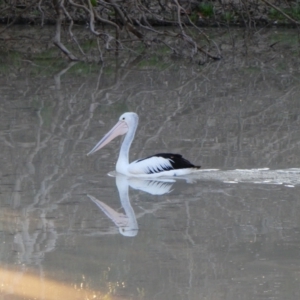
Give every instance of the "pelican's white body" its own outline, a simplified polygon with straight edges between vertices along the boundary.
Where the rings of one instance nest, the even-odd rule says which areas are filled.
[[[171,166],[169,159],[166,159],[162,157],[156,157],[154,156],[141,161],[137,160],[127,165],[123,163],[118,164],[119,160],[117,161],[116,171],[121,174],[128,176],[137,177],[144,177],[146,178],[151,177],[155,178],[156,177],[169,177],[187,175],[198,170],[196,169],[187,168],[183,169],[176,169],[151,173],[152,174],[147,173],[147,169],[159,170],[163,166]]]

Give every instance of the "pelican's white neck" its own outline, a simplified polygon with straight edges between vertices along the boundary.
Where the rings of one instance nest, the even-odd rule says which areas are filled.
[[[131,144],[134,138],[135,133],[138,125],[138,119],[134,120],[132,123],[128,125],[129,128],[122,143],[118,159],[116,166],[116,171],[119,173],[127,175],[127,168],[129,164],[129,152]]]

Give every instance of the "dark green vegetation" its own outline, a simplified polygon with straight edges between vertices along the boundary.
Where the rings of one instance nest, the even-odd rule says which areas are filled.
[[[271,8],[268,14],[269,18],[275,20],[279,20],[284,22],[288,22],[288,20],[286,16],[287,15],[289,16],[298,22],[300,22],[300,1],[299,3],[295,3],[295,5],[291,5],[293,6],[283,8],[281,11],[274,9],[276,8]]]
[[[55,29],[47,36],[41,35],[41,40],[49,46],[55,45],[69,60],[74,61],[78,60],[103,62],[108,55],[120,56],[121,53],[134,53],[138,55],[143,55],[151,50],[155,50],[165,55],[188,58],[195,60],[202,63],[211,60],[220,60],[223,55],[219,45],[205,32],[204,27],[228,28],[232,26],[237,26],[252,30],[263,27],[278,26],[300,26],[300,4],[298,0],[293,1],[255,0],[226,0],[222,1],[208,0],[201,1],[179,0],[146,0],[142,1],[90,0],[83,1],[77,0],[30,0],[24,1],[0,0],[0,19],[4,25],[0,29],[1,51],[18,50],[12,46],[19,43],[19,50],[27,55],[34,52],[32,45],[25,49],[21,46],[24,40],[32,38],[26,34],[13,36],[8,34],[7,29],[17,24],[43,26],[40,30],[44,31],[44,25],[49,24],[55,25]],[[84,37],[79,35],[84,30]]]

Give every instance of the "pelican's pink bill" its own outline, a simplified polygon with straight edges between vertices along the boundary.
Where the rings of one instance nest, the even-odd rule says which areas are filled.
[[[120,135],[124,135],[128,131],[128,127],[126,123],[124,121],[120,121],[102,138],[96,145],[87,155],[88,156],[101,149],[102,148],[115,138]]]

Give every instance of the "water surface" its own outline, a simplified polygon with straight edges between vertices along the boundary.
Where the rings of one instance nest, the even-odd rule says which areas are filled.
[[[300,254],[299,148],[300,142],[299,121],[299,70],[292,59],[278,57],[271,63],[261,63],[261,57],[232,57],[205,66],[169,59],[153,65],[147,59],[136,65],[131,58],[108,66],[64,65],[56,72],[51,67],[36,69],[26,63],[0,77],[1,108],[0,131],[2,143],[0,213],[1,296],[6,299],[275,299],[299,299]],[[130,155],[132,160],[156,153],[170,151],[181,154],[204,169],[217,169],[189,179],[157,181],[130,180],[106,175],[114,170],[121,140],[115,141],[89,158],[85,155],[115,123],[121,114],[127,111],[136,111],[140,117],[140,122]]]

